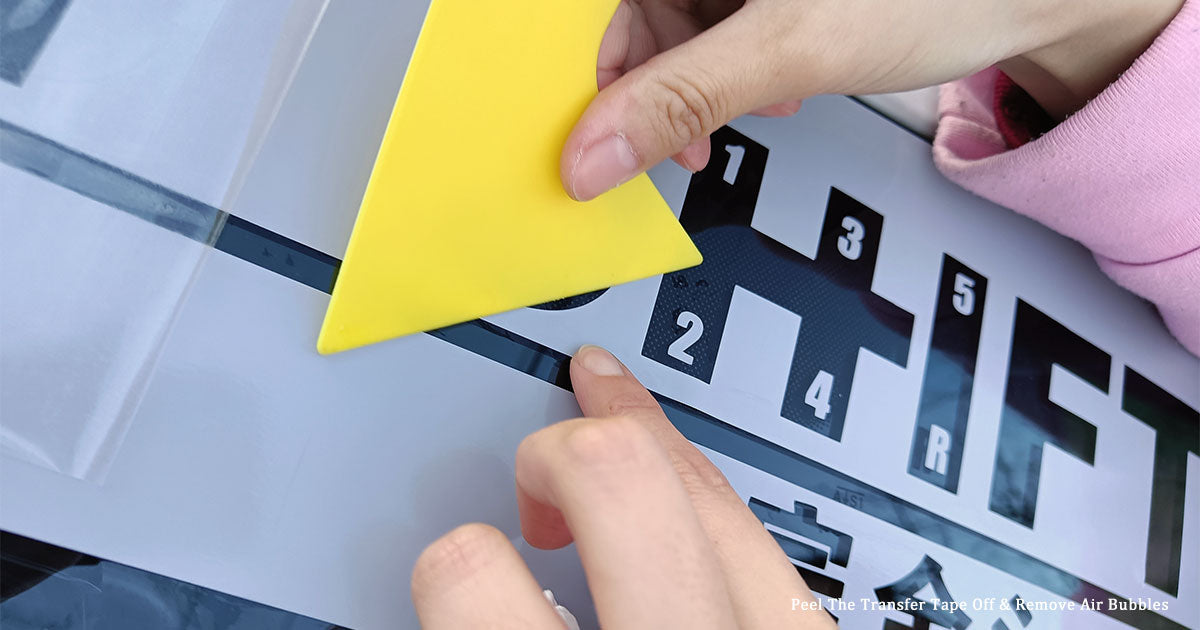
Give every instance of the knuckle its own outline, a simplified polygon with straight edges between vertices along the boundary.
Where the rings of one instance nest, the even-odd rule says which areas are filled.
[[[626,416],[610,418],[584,423],[570,433],[564,440],[564,449],[568,457],[578,464],[589,466],[611,467],[615,466],[642,465],[653,456],[656,445],[653,436],[636,421]]]
[[[732,492],[732,487],[722,472],[708,459],[694,447],[682,456],[683,464],[678,468],[685,487],[694,488],[708,492],[715,492],[719,493]]]
[[[659,405],[648,392],[641,391],[639,392],[624,392],[616,395],[607,402],[607,414],[611,416],[622,416],[639,417],[651,414],[659,414],[663,411]]]
[[[684,145],[714,129],[721,119],[726,108],[720,90],[711,82],[702,78],[685,76],[677,73],[667,73],[658,78],[660,89],[656,91],[654,111],[658,112],[657,129],[672,146]]]
[[[506,537],[494,527],[479,523],[473,523],[460,526],[441,537],[424,550],[415,563],[412,579],[414,597],[458,583],[469,578],[492,562],[503,550],[503,546],[508,544]]]

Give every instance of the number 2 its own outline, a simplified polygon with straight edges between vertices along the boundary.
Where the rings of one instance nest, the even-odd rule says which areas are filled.
[[[850,260],[856,260],[860,257],[862,249],[862,241],[866,234],[865,226],[856,218],[849,216],[845,216],[840,225],[847,231],[845,235],[839,237],[837,241],[837,247],[839,252],[846,258]]]
[[[834,379],[833,375],[823,370],[818,372],[806,392],[804,402],[813,408],[815,416],[823,421],[827,416],[831,408],[830,401]]]
[[[735,184],[745,152],[745,148],[737,145],[726,145],[724,150],[729,153],[730,157],[723,175],[723,180],[731,185]]]
[[[954,286],[954,296],[952,296],[952,304],[956,311],[965,316],[969,316],[974,312],[975,297],[973,289],[975,285],[975,280],[961,273],[957,273],[955,277]]]
[[[692,365],[695,359],[686,351],[699,340],[703,333],[704,326],[700,317],[690,311],[684,311],[679,314],[677,321],[678,326],[685,328],[684,334],[670,344],[667,351],[668,355],[688,365]]]

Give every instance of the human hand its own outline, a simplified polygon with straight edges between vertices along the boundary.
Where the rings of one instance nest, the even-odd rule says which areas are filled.
[[[828,630],[835,627],[772,537],[732,489],[720,471],[673,427],[654,398],[611,354],[597,347],[585,347],[571,360],[571,380],[585,417],[552,425],[527,437],[518,448],[516,460],[517,499],[524,538],[536,548],[555,549],[576,542],[601,626],[613,630],[641,628]],[[504,534],[488,525],[474,524],[457,528],[428,547],[416,561],[411,592],[421,624],[426,630],[483,628],[562,629],[563,622],[543,597],[541,588]]]
[[[781,116],[795,112],[804,98],[821,93],[864,94],[920,88],[956,79],[997,64],[1054,117],[1061,119],[1101,91],[1140,55],[1181,7],[1183,0],[751,0],[622,0],[604,38],[598,58],[598,84],[601,90],[576,126],[564,147],[559,168],[566,191],[578,200],[589,200],[670,156],[693,172],[702,168],[709,158],[708,134],[744,112]]]

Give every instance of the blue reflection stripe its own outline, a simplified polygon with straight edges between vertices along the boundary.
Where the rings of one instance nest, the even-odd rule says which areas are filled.
[[[326,293],[331,292],[340,264],[339,260],[322,252],[268,230],[234,215],[229,215],[214,244],[215,248],[268,270]]]
[[[70,0],[0,0],[0,79],[16,85],[21,85],[58,24]]]
[[[688,440],[832,500],[838,492],[858,492],[864,499],[850,507],[1075,602],[1124,598],[996,540],[776,444],[738,428],[664,395],[653,393],[672,422]],[[569,390],[569,356],[481,319],[426,333],[444,341],[558,387]],[[236,226],[238,246],[222,249],[236,257],[328,293],[333,287],[323,287],[320,278],[335,278],[339,260],[239,218],[229,217],[229,224]],[[76,186],[81,181],[106,181],[116,173],[130,178],[129,186],[156,191],[166,200],[186,198],[46,140],[40,140],[76,157],[75,166],[91,165],[101,173],[93,178],[68,178]],[[93,191],[79,190],[38,168],[26,168],[22,160],[11,161],[7,145],[0,152],[0,160],[114,207],[189,236],[146,213],[143,206],[107,202]],[[1182,629],[1187,628],[1151,610],[1109,610],[1105,604],[1097,611],[1129,625],[1146,630]],[[263,251],[276,252],[284,250],[304,260],[305,269],[315,273],[308,281],[265,261],[279,259],[255,254]],[[6,145],[9,135],[31,135],[0,120],[0,145]],[[191,238],[208,243],[212,234]]]
[[[226,213],[204,203],[173,191],[4,121],[0,119],[0,162],[29,173],[100,203],[122,211],[202,243],[211,243]]]
[[[118,209],[193,240],[212,245],[217,249],[324,292],[330,292],[340,263],[338,259],[187,196],[182,195],[109,164],[98,160],[0,119],[0,162],[31,174],[105,205]]]

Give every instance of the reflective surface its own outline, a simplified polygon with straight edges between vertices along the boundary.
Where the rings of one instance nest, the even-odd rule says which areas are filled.
[[[590,628],[596,623],[574,551],[540,552],[522,544],[512,494],[512,455],[522,436],[579,412],[566,387],[565,358],[584,342],[608,346],[659,395],[674,422],[720,466],[744,501],[755,507],[814,589],[850,601],[929,601],[941,585],[957,600],[1077,601],[1109,593],[1162,600],[1170,610],[1084,613],[967,611],[972,628],[1196,627],[1197,536],[1196,467],[1178,429],[1200,404],[1200,363],[1178,350],[1150,310],[1103,278],[1086,252],[1018,216],[987,204],[944,181],[929,164],[929,146],[846,98],[818,97],[788,120],[741,119],[722,132],[712,168],[695,178],[668,163],[652,173],[676,213],[706,218],[713,276],[731,297],[716,308],[668,285],[678,304],[659,306],[663,279],[632,283],[550,309],[526,309],[333,357],[317,357],[312,346],[345,239],[423,11],[423,3],[333,3],[237,203],[228,208],[180,178],[150,176],[80,142],[23,125],[71,150],[238,217],[200,268],[104,484],[81,483],[11,457],[0,457],[1,527],[194,584],[361,630],[416,627],[405,587],[415,555],[432,539],[463,521],[490,521],[510,536],[539,579]],[[1001,421],[1019,426],[1008,401],[1019,401],[1032,427],[1046,425],[1032,526],[989,508],[999,450],[1028,453],[1029,440],[1000,443]],[[202,244],[22,170],[2,168],[81,204],[79,215],[123,221],[120,235],[167,251]],[[1039,313],[1111,357],[1106,383],[1084,365],[1059,366]],[[1096,428],[1092,463],[1055,445],[1062,408]],[[849,627],[917,626],[929,618],[862,609],[833,611]],[[55,252],[55,231],[73,225],[31,203],[23,212],[47,221],[33,252]],[[59,373],[44,367],[28,370],[28,383],[53,383]],[[724,252],[728,241],[753,253]],[[805,376],[791,379],[798,356]]]
[[[0,414],[6,416],[0,436],[0,452],[78,479],[102,481],[121,446],[173,320],[223,218],[222,208],[235,193],[326,0],[281,0],[154,3],[110,0],[0,0],[0,257],[0,336],[5,340],[0,362]],[[171,235],[155,238],[156,226],[165,228]]]
[[[125,630],[133,628],[191,630],[336,630],[336,626],[162,576],[6,532],[1,532],[0,540],[0,621],[6,629]]]

